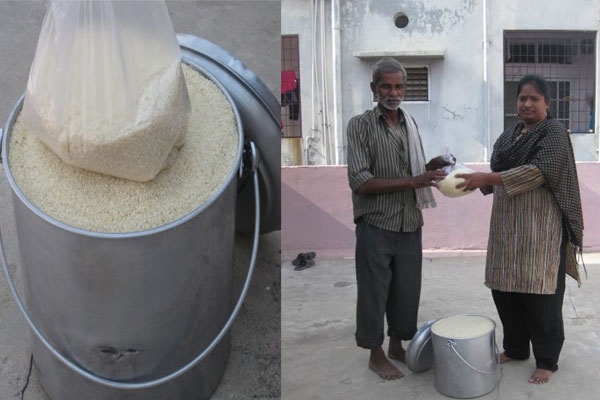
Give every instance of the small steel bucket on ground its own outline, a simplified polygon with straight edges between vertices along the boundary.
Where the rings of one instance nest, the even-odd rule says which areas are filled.
[[[232,105],[237,119],[239,142],[236,160],[226,180],[214,196],[192,213],[167,225],[144,231],[120,234],[105,234],[78,229],[51,218],[31,204],[21,192],[12,177],[8,157],[11,128],[22,105],[23,97],[16,105],[6,126],[3,139],[4,170],[11,186],[27,306],[23,304],[12,281],[1,242],[3,268],[15,300],[33,331],[33,355],[42,385],[49,396],[56,400],[134,400],[207,399],[215,390],[225,370],[230,350],[229,330],[247,293],[255,262],[260,228],[260,198],[257,149],[252,141],[244,147],[244,134],[239,113],[227,90],[202,65],[197,52],[183,51],[184,61],[201,72],[219,86]],[[253,250],[246,280],[236,306],[232,304],[232,281],[236,206],[239,178],[248,174],[254,184]],[[187,35],[186,40],[202,45],[217,46]],[[271,176],[263,171],[263,180]],[[271,231],[278,224],[273,219]]]
[[[499,383],[501,368],[499,362],[499,356],[495,339],[495,323],[491,319],[481,316],[456,316],[437,320],[431,327],[431,332],[433,349],[435,384],[437,391],[442,394],[450,397],[462,399],[480,397],[494,390]],[[440,329],[436,329],[436,325],[441,328],[444,323],[453,322],[448,319],[456,317],[468,317],[460,322],[464,325],[471,323],[477,324],[483,322],[488,327],[473,335],[446,335],[440,334]]]

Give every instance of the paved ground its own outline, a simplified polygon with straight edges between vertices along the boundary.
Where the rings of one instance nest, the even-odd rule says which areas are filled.
[[[367,368],[368,352],[357,348],[354,341],[356,288],[353,259],[319,259],[318,254],[315,267],[295,272],[289,258],[282,261],[282,398],[286,400],[389,399],[426,400],[445,399],[434,387],[434,370],[414,374],[402,363],[395,363],[406,375],[402,380],[388,382],[383,381]],[[494,391],[480,398],[492,400],[561,400],[569,398],[581,400],[595,400],[600,398],[600,366],[598,362],[600,355],[600,256],[586,254],[588,275],[580,289],[572,279],[568,279],[564,305],[564,316],[566,339],[559,364],[559,370],[547,385],[531,385],[527,381],[535,366],[533,359],[503,365],[500,383]],[[429,320],[461,314],[474,314],[486,316],[496,321],[495,335],[498,342],[502,344],[502,329],[490,294],[483,284],[484,259],[481,255],[465,257],[431,257],[424,260],[422,293],[419,319],[421,324]]]
[[[213,399],[275,399],[280,397],[280,298],[279,294],[280,248],[280,235],[278,231],[261,236],[258,262],[250,291],[240,314],[232,329],[232,351],[227,370]],[[190,33],[214,42],[239,59],[261,79],[275,94],[279,94],[280,74],[280,6],[278,0],[229,1],[166,1],[176,32]],[[47,1],[29,0],[10,1],[0,0],[0,127],[3,127],[13,106],[24,91]],[[37,380],[37,373],[31,366],[29,332],[24,320],[11,297],[3,275],[0,279],[0,400],[20,399],[27,400],[48,400]],[[20,275],[9,186],[2,170],[0,177],[0,226],[14,277],[19,281]],[[238,292],[244,278],[251,247],[249,238],[240,236],[236,240],[235,256],[236,260],[234,285]]]

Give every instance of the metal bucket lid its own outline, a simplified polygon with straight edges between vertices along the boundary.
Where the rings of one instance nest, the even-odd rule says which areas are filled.
[[[254,142],[259,154],[258,176],[260,189],[261,233],[266,233],[281,229],[281,211],[280,144],[281,138],[280,117],[280,105],[273,94],[260,79],[239,60],[217,45],[207,40],[188,34],[176,34],[181,48],[183,60],[195,64],[208,72],[226,89],[238,109],[246,139]],[[236,211],[236,230],[240,232],[252,232],[254,221],[254,201],[252,185],[250,181],[238,192]]]
[[[413,372],[423,372],[429,370],[433,365],[433,346],[431,340],[431,325],[438,320],[432,320],[427,322],[419,328],[411,340],[406,353],[406,359],[405,359],[407,367]]]

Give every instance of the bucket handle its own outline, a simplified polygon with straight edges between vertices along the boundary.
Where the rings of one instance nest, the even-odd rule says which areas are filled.
[[[195,366],[207,356],[219,343],[227,333],[238,314],[248,291],[256,260],[260,228],[260,201],[258,177],[257,171],[258,165],[258,154],[254,143],[250,141],[250,150],[252,159],[250,167],[253,176],[255,208],[255,215],[254,234],[252,246],[252,253],[245,282],[237,302],[229,318],[224,325],[221,330],[208,346],[197,356],[191,361],[180,369],[160,378],[150,381],[129,383],[116,381],[99,377],[83,369],[66,358],[48,342],[31,319],[17,291],[9,271],[2,240],[0,231],[0,252],[2,264],[9,286],[15,301],[29,326],[37,337],[43,344],[60,362],[79,375],[91,381],[104,386],[116,389],[146,389],[166,383],[180,376]]]
[[[450,347],[454,352],[468,367],[477,372],[483,374],[491,374],[495,373],[498,369],[500,364],[500,356],[496,342],[494,336],[494,348],[495,354],[497,361],[496,365],[494,369],[490,371],[483,371],[475,367],[468,362],[458,351],[455,346],[457,344],[453,340],[449,339],[446,340],[446,345]]]

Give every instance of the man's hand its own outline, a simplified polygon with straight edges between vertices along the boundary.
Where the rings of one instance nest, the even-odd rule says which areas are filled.
[[[431,186],[439,188],[438,181],[443,179],[446,177],[447,173],[441,170],[435,170],[431,171],[427,171],[423,174],[412,178],[411,183],[413,188],[421,188]]]
[[[427,171],[431,171],[443,168],[445,166],[453,165],[453,163],[456,159],[452,155],[451,157],[455,159],[453,161],[443,156],[438,156],[436,157],[431,159],[426,165],[426,169]]]

